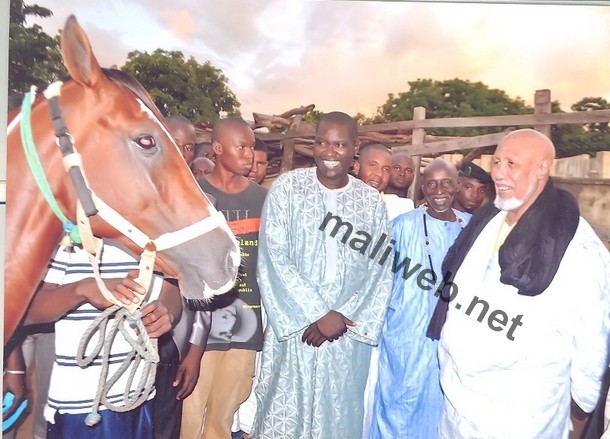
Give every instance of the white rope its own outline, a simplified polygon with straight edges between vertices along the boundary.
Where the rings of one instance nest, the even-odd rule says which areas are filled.
[[[146,292],[144,296],[139,296],[138,302],[125,305],[114,297],[101,278],[99,266],[103,249],[103,241],[93,235],[89,219],[85,214],[79,200],[77,204],[77,222],[84,249],[92,266],[96,283],[104,298],[114,304],[95,319],[83,336],[78,348],[77,363],[82,367],[86,367],[97,358],[103,347],[102,367],[93,408],[86,421],[87,425],[93,425],[99,421],[98,407],[102,403],[108,408],[114,411],[125,411],[133,409],[146,401],[154,382],[158,357],[156,341],[149,338],[141,319],[139,308],[145,301],[150,289],[157,251],[161,251],[184,243],[217,228],[229,228],[223,215],[210,206],[210,216],[202,220],[176,231],[164,234],[153,240],[95,195],[91,189],[82,166],[82,160],[73,143],[74,153],[64,156],[63,163],[66,171],[76,166],[80,168],[86,187],[90,191],[98,216],[144,250],[140,258],[138,277],[134,280],[144,287]],[[132,350],[114,375],[108,380],[108,374],[111,348],[118,331],[131,344]],[[130,375],[127,380],[122,406],[117,406],[108,401],[107,395],[114,383],[131,367]],[[50,85],[45,91],[45,95],[48,99],[59,96],[61,91],[61,81]],[[144,371],[135,391],[131,389],[135,372],[142,360],[144,363]],[[95,332],[99,332],[98,342],[92,353],[85,358],[86,349],[92,336]],[[132,338],[124,323],[138,327],[138,337]],[[109,318],[116,313],[110,332],[106,336],[106,329]],[[17,117],[9,126],[9,130],[19,122]]]
[[[100,422],[99,407],[103,404],[107,409],[117,412],[124,412],[132,410],[146,401],[151,392],[154,385],[156,374],[156,366],[159,361],[156,340],[152,340],[148,337],[139,312],[133,313],[124,308],[115,305],[108,308],[93,321],[82,337],[77,350],[76,361],[80,367],[85,368],[97,359],[103,349],[101,357],[101,369],[98,380],[98,387],[94,399],[91,412],[87,415],[85,422],[88,426],[92,426]],[[113,375],[108,379],[111,350],[116,337],[119,332],[132,348]],[[112,403],[107,397],[119,378],[129,372],[124,388],[122,405]],[[86,355],[87,346],[95,333],[98,333],[98,342],[90,354]],[[142,370],[136,388],[132,389],[134,379],[139,367],[143,361]],[[114,314],[114,319],[110,328],[107,332],[108,322]],[[134,339],[131,326],[136,326],[137,334]]]

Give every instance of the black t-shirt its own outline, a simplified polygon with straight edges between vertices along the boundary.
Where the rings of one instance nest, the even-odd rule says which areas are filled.
[[[200,179],[199,183],[203,191],[215,197],[217,210],[223,213],[240,246],[241,252],[241,264],[237,281],[232,291],[214,298],[212,302],[212,322],[206,350],[226,350],[235,348],[261,351],[263,342],[261,303],[260,294],[256,278],[258,245],[261,212],[267,192],[265,188],[251,182],[245,190],[239,193],[226,193],[217,189],[204,179]]]

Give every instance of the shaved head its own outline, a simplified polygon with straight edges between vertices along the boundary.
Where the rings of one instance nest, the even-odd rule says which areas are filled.
[[[347,114],[342,112],[335,111],[333,112],[327,113],[322,116],[317,124],[316,133],[324,126],[328,124],[337,124],[345,126],[348,128],[349,135],[352,142],[356,142],[358,138],[358,126],[355,120]]]
[[[457,181],[458,176],[458,172],[455,166],[449,162],[441,159],[435,159],[429,163],[425,168],[423,172],[423,178],[425,182],[425,180],[429,174],[440,169],[446,170],[449,175]]]
[[[536,157],[540,159],[553,160],[556,153],[554,145],[548,137],[538,131],[531,129],[521,129],[512,132],[502,139],[498,145],[498,149],[509,143],[520,143],[528,146],[524,152],[532,154],[532,157]]]
[[[385,145],[377,143],[375,144],[371,144],[360,148],[359,160],[362,164],[362,161],[366,159],[367,155],[373,151],[377,151],[387,155],[389,158],[391,154],[391,152]]]
[[[191,124],[190,120],[185,117],[181,115],[172,115],[167,117],[166,116],[165,121],[168,126],[176,126],[187,127],[191,125]]]
[[[392,152],[391,161],[390,180],[385,193],[391,194],[395,194],[401,197],[406,196],[407,192],[413,181],[416,172],[420,171],[415,169],[414,163],[409,153],[403,149],[394,149]]]
[[[410,160],[412,161],[412,158],[408,151],[404,149],[394,149],[392,152],[393,157],[397,158],[402,157],[406,157]]]
[[[215,165],[213,161],[205,157],[197,157],[190,163],[190,168],[192,172],[196,179],[201,179],[199,178],[205,177],[209,175],[213,172]]]
[[[422,175],[422,183],[421,188],[428,207],[427,213],[435,218],[446,221],[455,221],[455,215],[451,208],[455,194],[459,188],[458,177],[458,173],[456,167],[451,163],[441,159],[435,159],[427,165]]]
[[[212,130],[211,139],[211,143],[218,141],[221,136],[225,133],[231,130],[236,127],[250,128],[248,124],[243,119],[239,118],[225,118],[217,121],[214,125]]]
[[[494,202],[499,209],[507,211],[507,223],[514,224],[537,198],[543,190],[549,178],[555,153],[555,147],[549,138],[537,131],[530,129],[522,129],[510,133],[500,141],[493,156],[492,177],[496,190],[496,198]]]
[[[195,148],[196,134],[195,129],[191,122],[185,117],[181,115],[173,115],[165,118],[165,123],[171,136],[177,145],[187,164],[190,164],[194,158],[195,152],[194,153]]]
[[[371,144],[364,147],[361,151],[357,163],[353,166],[357,176],[365,183],[381,192],[386,190],[390,178],[391,158],[391,154],[388,148],[382,144]]]

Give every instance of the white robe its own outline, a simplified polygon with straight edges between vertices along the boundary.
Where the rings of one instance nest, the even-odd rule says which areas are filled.
[[[599,398],[602,375],[606,368],[610,327],[610,255],[586,221],[581,218],[575,235],[568,247],[553,281],[543,293],[534,297],[518,295],[515,288],[499,282],[500,270],[497,253],[494,249],[505,214],[501,212],[488,223],[471,248],[456,275],[455,284],[460,288],[457,298],[449,304],[448,316],[442,332],[439,347],[442,388],[446,396],[440,428],[441,438],[461,438],[567,438],[571,426],[569,415],[571,397],[587,413],[594,409]],[[487,312],[483,313],[484,304],[476,302],[481,299],[489,303]],[[520,324],[515,320],[521,314]]]
[[[264,208],[259,251],[258,280],[269,323],[266,330],[259,380],[256,390],[257,410],[252,434],[254,438],[306,439],[311,438],[359,438],[362,432],[363,396],[372,347],[377,344],[391,292],[391,260],[384,263],[372,254],[373,244],[381,236],[391,237],[391,231],[385,206],[374,189],[351,177],[347,186],[336,190],[325,189],[317,180],[315,167],[290,171],[277,178],[269,192]],[[337,310],[357,324],[336,342],[326,342],[317,348],[301,342],[303,333],[308,326],[332,310]],[[335,220],[325,225],[328,212],[349,223],[336,228]],[[364,245],[366,236],[374,241]]]

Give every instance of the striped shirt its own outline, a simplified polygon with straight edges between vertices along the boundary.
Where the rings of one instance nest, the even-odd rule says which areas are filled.
[[[56,343],[56,352],[45,411],[45,417],[49,422],[53,422],[56,410],[62,413],[87,413],[91,411],[98,386],[99,377],[101,370],[101,352],[87,368],[81,368],[76,362],[76,353],[82,336],[96,317],[103,312],[87,303],[72,310],[55,323]],[[94,277],[93,271],[85,252],[76,248],[72,254],[61,246],[50,263],[44,282],[61,285],[74,283],[84,279]],[[135,258],[118,247],[105,243],[100,265],[101,278],[123,278],[132,270],[137,270],[139,264]],[[112,376],[130,351],[131,347],[119,330],[111,349],[108,378]],[[128,372],[117,381],[108,394],[108,399],[111,403],[120,405],[125,392]],[[148,301],[158,298],[162,286],[163,278],[162,273],[155,272],[149,291]],[[86,354],[90,353],[96,345],[99,336],[95,332],[88,345]],[[137,386],[142,369],[143,362],[141,362],[132,384],[130,392]],[[111,327],[114,319],[110,319],[107,328]],[[100,410],[107,409],[101,404]],[[153,390],[148,399],[154,396]],[[129,329],[135,337],[135,332]]]

